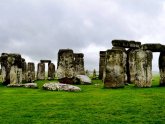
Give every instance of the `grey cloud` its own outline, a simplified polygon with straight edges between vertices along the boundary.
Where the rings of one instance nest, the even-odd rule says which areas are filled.
[[[162,31],[164,26],[159,23],[158,16],[160,19],[163,12],[163,0],[148,0],[144,1],[132,0],[71,0],[8,0],[2,0],[0,3],[0,41],[1,47],[0,52],[18,52],[25,55],[30,57],[32,60],[37,61],[43,58],[50,59],[54,60],[57,59],[57,53],[60,48],[70,48],[79,53],[82,49],[86,49],[92,43],[98,46],[107,48],[111,48],[111,40],[114,39],[142,40],[151,40],[151,42],[157,39],[161,41],[165,38],[164,34],[156,33]],[[86,63],[93,66],[87,66],[91,68],[95,67],[98,68],[98,58],[95,60],[90,59],[90,57],[87,57]],[[91,53],[98,55],[99,51],[95,53]],[[84,56],[93,56],[87,54]]]

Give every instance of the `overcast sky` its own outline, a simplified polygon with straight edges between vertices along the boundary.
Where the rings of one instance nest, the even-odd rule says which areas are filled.
[[[78,52],[83,52],[85,56],[85,65],[86,69],[94,70],[94,68],[98,70],[99,62],[99,50],[106,50],[112,48],[111,41],[114,39],[120,39],[140,41],[143,43],[160,43],[165,44],[165,0],[0,0],[0,52],[9,52],[20,53],[25,58],[27,62],[32,61],[37,64],[41,59],[49,59],[53,61],[56,65],[57,59],[57,54],[59,49],[64,48],[62,49],[68,48],[73,49],[75,53]],[[154,71],[158,71],[158,53],[154,54],[153,69]]]

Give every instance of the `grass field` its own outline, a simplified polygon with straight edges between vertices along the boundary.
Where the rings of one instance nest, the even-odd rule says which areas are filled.
[[[156,75],[153,80],[153,88],[136,88],[131,85],[127,86],[122,89],[104,89],[101,80],[93,80],[93,85],[84,85],[79,86],[82,90],[81,92],[45,91],[41,88],[43,83],[48,81],[38,81],[40,88],[38,89],[14,88],[8,88],[4,86],[0,85],[0,124],[112,124],[116,124],[120,123],[129,124],[136,123],[143,124],[141,123],[161,124],[165,124],[165,87],[158,87],[159,77]],[[99,85],[94,85],[95,84],[101,84]]]

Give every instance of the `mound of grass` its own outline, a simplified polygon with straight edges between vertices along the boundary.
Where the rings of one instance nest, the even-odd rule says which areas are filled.
[[[131,85],[125,87],[120,89],[104,89],[102,81],[98,80],[93,80],[93,85],[78,85],[82,90],[81,92],[77,92],[49,91],[42,90],[42,85],[49,81],[37,81],[40,89],[15,88],[8,88],[4,86],[0,85],[0,123],[3,124],[67,124],[96,124],[125,123],[123,124],[131,123],[154,123],[163,124],[165,121],[164,114],[165,116],[165,87],[157,87],[158,83],[159,77],[155,76],[153,80],[154,87],[150,88],[136,88]]]

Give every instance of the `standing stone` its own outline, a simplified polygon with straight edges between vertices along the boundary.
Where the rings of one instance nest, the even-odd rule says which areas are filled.
[[[37,75],[37,79],[40,80],[45,80],[45,64],[43,63],[38,63]]]
[[[85,74],[86,75],[89,77],[90,77],[90,73],[88,69],[87,71],[86,69]]]
[[[55,77],[55,65],[53,63],[49,63],[51,64],[48,64],[48,78],[49,80],[53,80]]]
[[[22,82],[26,82],[26,78],[27,68],[26,64],[25,59],[23,59],[22,64]]]
[[[152,83],[152,52],[150,51],[146,51],[139,49],[132,51],[130,53],[129,59],[130,57],[130,77],[131,82],[134,82],[135,84],[135,86],[140,87],[151,87]]]
[[[106,51],[100,51],[100,55],[99,66],[99,79],[103,79],[103,74],[105,66],[105,61],[106,57],[105,59],[106,55]]]
[[[27,78],[26,80],[27,80],[27,82],[31,83],[30,82],[34,82],[35,81],[35,64],[31,62],[28,62],[28,65],[27,65],[27,77],[26,78]],[[30,78],[32,78],[30,79]],[[29,81],[31,81],[29,82]]]
[[[147,57],[146,68],[146,85],[147,83],[146,87],[151,87],[152,85],[152,63],[153,55],[151,51],[147,50],[146,51],[147,56],[146,59]]]
[[[14,83],[18,83],[17,80],[17,68],[20,69],[22,68],[22,59],[20,54],[14,54],[2,53],[1,58],[1,62],[2,74],[2,78],[3,84],[8,85],[6,84]]]
[[[17,84],[17,68],[18,70],[17,66],[12,66],[10,72],[10,84]]]
[[[84,55],[83,53],[76,53],[74,54],[75,60],[75,74],[78,75],[85,75],[84,62],[84,57],[83,59]]]
[[[92,79],[96,79],[97,77],[96,70],[94,68],[93,73]]]
[[[18,68],[17,71],[17,83],[21,84],[22,82],[22,68]]]
[[[10,84],[21,84],[22,82],[22,68],[18,68],[17,66],[12,66],[10,72]]]
[[[121,50],[125,53],[126,57],[124,63],[126,61],[124,68],[124,74],[125,72],[124,76],[125,74],[125,79],[124,83],[127,84],[128,83],[128,79],[126,78],[128,78],[127,71],[128,73],[127,66],[128,62],[127,64],[128,57],[126,49],[124,47],[120,47],[114,46],[113,45],[112,50]],[[132,46],[134,46],[133,44]],[[133,41],[133,43],[134,43],[134,42]]]
[[[2,73],[1,71],[2,78],[2,82],[5,82],[6,78],[6,74],[7,76],[5,66],[3,66],[1,67]]]
[[[135,75],[136,71],[135,64],[136,57],[135,56],[135,50],[130,50],[128,54],[128,60],[129,58],[128,62],[129,61],[128,63],[129,67],[128,71],[129,69],[128,75],[127,73],[128,77],[128,83],[134,83],[135,79]]]
[[[26,78],[26,82],[30,83],[34,82],[33,78],[31,77],[33,77],[33,73],[31,71],[27,71]]]
[[[69,49],[60,49],[58,53],[58,59],[57,76],[58,78],[61,83],[67,83],[71,84],[74,83],[75,72],[74,61],[74,55],[73,50]]]
[[[165,86],[165,52],[161,52],[159,58],[159,63],[160,77],[160,86]]]
[[[125,74],[126,56],[127,58],[126,53],[121,50],[114,49],[112,50],[107,50],[106,57],[105,73],[104,86],[106,88],[115,88],[124,87],[125,75]]]

